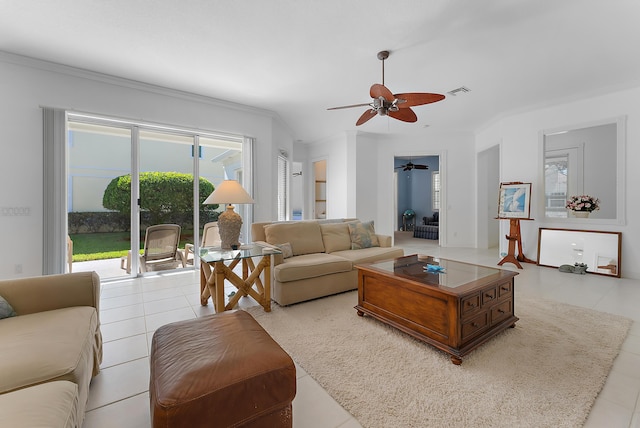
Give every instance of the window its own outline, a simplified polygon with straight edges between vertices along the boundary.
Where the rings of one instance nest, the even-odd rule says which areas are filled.
[[[433,211],[439,211],[440,207],[440,191],[441,187],[439,171],[432,171],[432,207]]]
[[[277,169],[278,179],[277,205],[278,215],[278,221],[288,220],[288,204],[289,182],[289,165],[286,151],[281,151],[278,157]]]
[[[569,154],[565,153],[552,157],[546,157],[544,166],[545,170],[545,208],[547,217],[567,217],[565,205],[567,198],[567,193],[569,162]]]

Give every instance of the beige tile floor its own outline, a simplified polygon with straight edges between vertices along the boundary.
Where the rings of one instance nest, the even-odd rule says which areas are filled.
[[[104,338],[104,359],[101,373],[92,381],[84,428],[117,427],[149,427],[149,347],[153,333],[160,325],[213,313],[212,304],[202,308],[199,301],[199,275],[191,271],[184,273],[166,273],[150,277],[104,282],[102,286],[101,309],[102,330]],[[576,275],[560,273],[555,269],[526,264],[521,271],[507,263],[504,268],[519,271],[516,281],[516,293],[530,297],[542,297],[607,312],[623,315],[639,321],[640,281],[605,277],[596,275]],[[640,326],[635,322],[630,333],[603,389],[598,397],[585,427],[640,427]],[[356,428],[361,424],[338,404],[301,368],[298,366],[297,394],[293,404],[294,428]],[[496,250],[483,250],[464,248],[440,248],[432,241],[412,238],[401,233],[396,235],[396,244],[405,249],[405,254],[420,253],[493,266],[500,260]],[[241,305],[254,305],[250,299],[242,298]],[[73,269],[82,270],[87,268],[79,265]]]

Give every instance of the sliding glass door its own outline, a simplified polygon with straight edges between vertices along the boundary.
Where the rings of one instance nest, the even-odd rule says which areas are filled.
[[[184,266],[182,257],[177,257],[177,262],[147,263],[137,255],[144,252],[147,227],[155,225],[176,224],[180,226],[179,256],[184,256],[185,244],[193,244],[198,248],[203,225],[216,220],[223,207],[201,205],[207,196],[225,179],[237,179],[250,192],[252,187],[243,182],[246,176],[247,152],[251,150],[251,141],[242,137],[217,134],[75,114],[69,114],[67,124],[68,133],[67,162],[67,211],[69,240],[69,271],[97,271],[103,279],[133,276],[143,273],[198,267],[198,259],[192,256]],[[250,206],[240,208],[246,212],[242,217],[250,219]]]
[[[127,276],[126,266],[128,253],[132,247],[131,232],[131,220],[132,216],[129,201],[114,195],[106,205],[113,208],[105,208],[105,197],[110,183],[120,177],[130,176],[132,164],[132,128],[128,126],[119,126],[69,120],[67,126],[67,153],[68,157],[67,194],[67,215],[69,243],[67,256],[73,262],[68,264],[68,270],[77,271],[97,271],[103,279]],[[121,180],[120,189],[122,195],[131,194],[131,181]]]

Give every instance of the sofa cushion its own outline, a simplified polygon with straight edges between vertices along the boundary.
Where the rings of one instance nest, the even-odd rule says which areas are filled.
[[[40,384],[0,395],[0,420],[3,426],[10,427],[63,427],[74,428],[80,426],[82,421],[78,421],[77,411],[78,403],[77,385],[68,381],[57,381]]]
[[[277,245],[290,242],[294,256],[315,253],[321,253],[325,251],[321,235],[320,225],[314,221],[299,221],[290,223],[280,223],[264,226],[266,242],[273,245]]]
[[[360,263],[370,263],[404,256],[404,252],[401,248],[395,247],[371,247],[362,249],[354,250],[341,251],[331,254],[337,256],[350,260],[354,265]]]
[[[85,306],[78,306],[41,312],[4,319],[0,323],[0,341],[2,348],[0,355],[0,393],[53,380],[67,380],[77,384],[81,390],[80,396],[83,406],[88,395],[88,386],[92,376],[93,358],[96,353],[95,334],[98,323],[96,308]]]
[[[338,273],[351,271],[353,266],[350,260],[330,254],[320,253],[296,256],[285,260],[280,264],[274,267],[274,278],[279,282],[287,282],[316,277]]]
[[[320,225],[323,243],[327,253],[331,253],[337,251],[347,250],[351,248],[351,239],[348,224],[343,222],[339,223],[321,224]]]
[[[363,223],[363,222],[356,221],[347,223],[349,229],[351,245],[351,250],[380,246],[374,230],[373,221]]]

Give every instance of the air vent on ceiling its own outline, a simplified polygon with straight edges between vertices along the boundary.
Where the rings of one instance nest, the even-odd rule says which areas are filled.
[[[449,94],[453,96],[457,96],[457,94],[462,93],[467,93],[471,91],[470,89],[464,86],[462,86],[460,87],[447,92]]]

